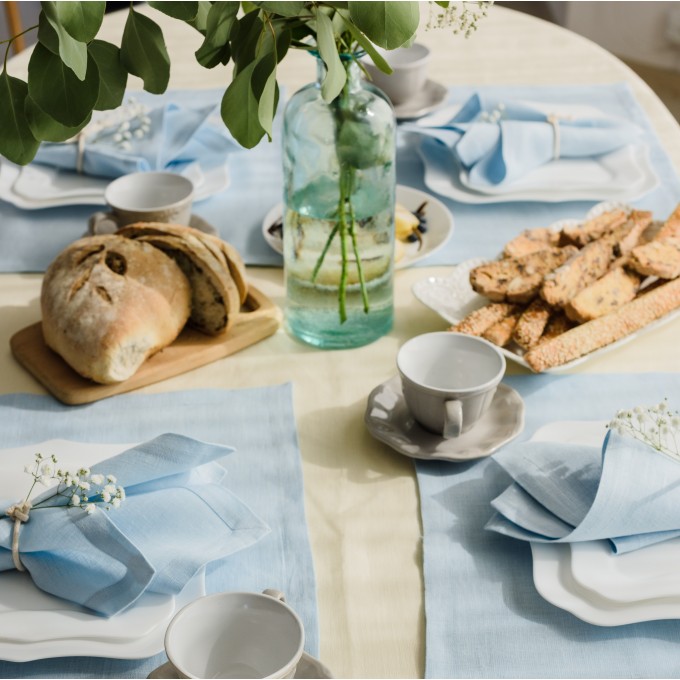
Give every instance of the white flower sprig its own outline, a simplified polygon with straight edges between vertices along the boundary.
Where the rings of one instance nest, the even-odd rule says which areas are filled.
[[[102,115],[87,125],[80,133],[91,144],[110,139],[119,148],[124,151],[130,151],[133,140],[141,140],[149,134],[151,127],[151,120],[149,116],[149,107],[143,104],[133,97],[129,97],[126,103],[114,110]]]
[[[54,507],[53,503],[47,503],[59,495],[67,500],[66,506],[79,507],[89,514],[93,513],[98,505],[103,506],[106,510],[118,508],[125,499],[125,488],[116,484],[116,476],[97,473],[92,474],[89,468],[81,468],[74,472],[63,470],[57,467],[58,459],[53,454],[46,459],[41,453],[37,453],[33,464],[25,466],[24,471],[33,478],[33,482],[23,503],[28,503],[31,495],[36,485],[49,486],[56,482],[57,484],[54,494],[31,506],[31,511],[43,507]]]
[[[493,4],[493,0],[463,0],[459,2],[450,2],[445,8],[432,1],[429,4],[429,14],[426,30],[447,27],[451,28],[454,34],[463,33],[467,39],[478,27],[478,21],[487,15],[489,7]]]
[[[647,444],[661,453],[680,461],[680,413],[669,409],[666,398],[658,404],[653,406],[638,406],[630,410],[620,410],[607,426],[621,434],[627,434]]]

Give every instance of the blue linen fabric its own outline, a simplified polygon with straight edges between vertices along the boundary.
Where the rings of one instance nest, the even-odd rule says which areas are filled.
[[[261,234],[262,221],[272,206],[281,202],[283,197],[280,148],[281,118],[280,114],[275,118],[274,143],[264,141],[252,150],[236,150],[228,154],[231,185],[223,192],[194,205],[194,212],[214,226],[222,237],[237,248],[248,265],[282,266],[282,257],[270,248]],[[640,140],[649,146],[651,164],[662,181],[658,187],[633,203],[636,208],[652,211],[662,218],[670,214],[680,200],[680,181],[670,160],[658,140],[645,113],[625,83],[581,86],[513,86],[455,87],[450,90],[449,104],[464,102],[475,92],[501,100],[530,100],[551,103],[586,103],[598,108],[606,115],[624,118],[642,129]],[[495,259],[502,244],[527,228],[547,226],[560,219],[582,218],[596,201],[553,203],[527,202],[472,205],[437,196],[451,211],[455,221],[454,234],[445,247],[418,263],[422,265],[452,265],[474,257]],[[29,211],[21,210],[0,201],[0,272],[43,271],[60,251],[86,231],[87,220],[94,210],[91,205]],[[397,177],[399,183],[425,191],[423,164],[415,145],[404,142],[397,149]],[[179,104],[198,99],[202,91],[177,91],[166,94]]]
[[[491,503],[496,513],[489,521],[487,528],[517,539],[541,542],[570,542],[609,539],[615,552],[623,553],[680,535],[680,461],[658,452],[649,445],[633,437],[609,430],[601,448],[557,442],[529,442],[508,446],[494,458],[515,482]]]
[[[505,678],[676,678],[678,673],[677,642],[680,632],[680,621],[649,622],[609,628],[590,625],[540,598],[533,584],[531,551],[528,543],[484,529],[494,511],[490,503],[510,485],[511,477],[491,458],[468,463],[416,462],[423,530],[426,636],[426,677]],[[680,386],[677,375],[653,373],[624,375],[508,376],[504,381],[519,391],[526,403],[526,427],[517,441],[527,441],[539,427],[555,421],[576,420],[610,420],[619,409],[657,403],[668,396],[670,406],[680,404]]]
[[[100,508],[90,515],[79,508],[63,507],[69,500],[49,490],[33,498],[33,506],[43,506],[30,512],[30,520],[21,526],[19,546],[21,562],[38,587],[50,593],[82,605],[106,616],[117,614],[133,604],[145,591],[176,595],[204,565],[252,545],[270,530],[255,514],[221,483],[225,469],[212,462],[230,453],[231,449],[172,434],[164,434],[92,467],[92,474],[112,475],[125,490],[126,498],[118,509],[108,512]],[[11,548],[15,522],[6,516],[0,523],[0,571],[15,569]]]
[[[205,389],[148,395],[138,394],[122,395],[84,406],[65,406],[50,397],[21,394],[0,396],[0,439],[3,447],[23,446],[51,439],[107,443],[145,441],[171,430],[181,435],[233,447],[235,452],[218,461],[227,471],[225,484],[271,528],[271,532],[247,549],[207,566],[207,592],[239,590],[260,592],[269,587],[285,592],[287,601],[301,617],[305,627],[306,652],[318,656],[318,631],[315,578],[305,516],[302,471],[293,411],[291,385],[286,385],[240,390]],[[56,658],[24,663],[0,662],[0,678],[92,677],[133,678],[145,677],[165,661],[165,654],[147,659],[123,660],[78,657]]]
[[[556,119],[552,123],[546,114],[529,105],[514,101],[500,101],[491,95],[475,93],[465,102],[460,110],[445,124],[433,126],[411,124],[401,126],[404,130],[431,137],[445,146],[468,172],[471,186],[481,189],[517,179],[534,169],[553,160],[557,151],[561,158],[591,157],[609,152],[636,141],[643,131],[639,127],[625,120],[612,118],[594,118]]]
[[[150,131],[140,139],[132,138],[130,150],[123,150],[114,140],[116,125],[85,143],[83,154],[83,172],[87,175],[114,178],[134,172],[157,170],[180,172],[193,162],[198,162],[203,170],[226,164],[229,152],[239,147],[224,125],[211,121],[212,116],[219,116],[219,103],[222,92],[213,90],[208,94],[201,92],[193,106],[180,105],[173,100],[173,93],[167,94],[168,102],[148,111]],[[45,143],[38,150],[34,162],[75,171],[77,166],[78,145],[74,143],[65,144]],[[144,95],[145,100],[149,99],[148,95]]]

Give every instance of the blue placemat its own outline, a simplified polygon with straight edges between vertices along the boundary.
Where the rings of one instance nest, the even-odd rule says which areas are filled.
[[[268,587],[282,590],[305,624],[307,652],[318,656],[318,632],[315,579],[303,503],[302,471],[293,411],[291,385],[245,390],[199,390],[148,395],[122,395],[81,407],[64,406],[50,397],[21,394],[0,396],[0,441],[3,447],[23,446],[53,438],[91,442],[130,442],[143,441],[170,431],[200,439],[233,446],[237,450],[224,459],[229,488],[271,527],[272,532],[255,545],[221,562],[208,565],[208,591],[245,590],[260,592]],[[0,662],[0,678],[87,677],[142,678],[166,660],[163,653],[149,659],[129,661],[79,657],[49,659],[25,663]]]
[[[224,238],[236,247],[249,265],[282,266],[282,258],[267,245],[261,233],[262,220],[271,207],[282,200],[280,107],[272,144],[264,141],[253,150],[229,153],[231,184],[224,192],[194,205],[194,212],[210,222]],[[624,117],[644,128],[643,140],[649,145],[652,166],[661,180],[660,186],[633,204],[639,208],[652,210],[660,217],[666,217],[680,200],[680,181],[670,160],[658,140],[643,110],[625,83],[581,86],[493,86],[452,88],[448,103],[462,103],[476,90],[502,100],[525,99],[544,102],[583,103],[599,108],[606,114]],[[446,247],[418,263],[424,265],[454,264],[473,257],[495,258],[501,245],[523,229],[548,225],[557,220],[583,216],[596,202],[539,203],[530,202],[471,205],[438,196],[454,214],[456,231]],[[49,263],[66,245],[84,234],[88,217],[95,209],[91,206],[67,207],[29,211],[20,210],[0,200],[0,272],[43,271]],[[425,191],[422,162],[414,148],[400,146],[397,156],[397,182]],[[135,93],[139,100],[155,107],[165,100],[200,105],[211,101],[220,102],[222,90],[170,92],[158,98],[144,93]]]
[[[598,627],[584,622],[541,599],[533,584],[530,545],[483,529],[492,512],[489,502],[507,487],[510,479],[492,458],[466,464],[416,462],[420,492],[423,530],[426,627],[426,677],[438,678],[677,678],[679,668],[677,642],[680,637],[680,621],[648,622],[617,627]],[[568,420],[610,420],[618,409],[656,403],[667,397],[672,408],[680,406],[680,382],[677,374],[652,374],[562,377],[532,376],[507,377],[505,381],[521,393],[526,403],[526,426],[519,440],[530,438],[537,428],[550,422]]]

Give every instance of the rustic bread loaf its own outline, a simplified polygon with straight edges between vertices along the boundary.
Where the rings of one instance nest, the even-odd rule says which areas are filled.
[[[191,293],[188,280],[176,263],[161,251],[147,244],[112,235],[104,235],[84,238],[73,243],[60,254],[48,268],[43,281],[41,299],[43,332],[46,344],[63,358],[76,372],[97,382],[108,384],[122,381],[132,376],[148,357],[174,341],[187,321],[190,310]]]

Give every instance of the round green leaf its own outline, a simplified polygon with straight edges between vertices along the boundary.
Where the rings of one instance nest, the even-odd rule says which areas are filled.
[[[79,126],[71,127],[63,126],[43,111],[29,96],[25,101],[25,112],[27,121],[33,135],[37,139],[41,141],[56,142],[62,142],[72,138],[89,123],[91,116],[88,116]]]
[[[79,41],[87,43],[94,39],[101,26],[105,12],[106,3],[98,1],[78,2],[62,2],[49,3],[55,7],[58,20],[71,37]]]
[[[258,112],[259,104],[252,90],[251,81],[257,62],[253,61],[236,75],[225,92],[221,105],[221,117],[234,137],[244,148],[254,148],[264,135],[265,131],[259,123]]]
[[[288,1],[279,2],[271,1],[253,2],[253,4],[267,12],[277,14],[286,17],[297,17],[305,8],[305,2],[292,0],[286,0]]]
[[[28,90],[31,97],[41,109],[63,125],[70,127],[80,125],[91,112],[97,100],[99,87],[99,75],[93,58],[89,56],[85,79],[81,81],[75,75],[61,60],[39,42],[31,55],[28,67]]]
[[[239,7],[239,2],[218,2],[213,4],[207,17],[205,39],[202,45],[195,53],[197,61],[206,68],[212,68],[221,63],[227,63],[231,55],[229,40]]]
[[[59,54],[59,38],[56,31],[52,26],[44,12],[41,12],[39,16],[38,31],[38,41],[53,53],[57,55]]]
[[[324,100],[328,102],[332,101],[340,94],[346,82],[346,72],[339,57],[331,20],[323,11],[316,11],[317,25],[317,45],[319,53],[327,68],[327,73],[321,84],[321,90]]]
[[[86,75],[87,67],[87,45],[71,36],[66,30],[61,22],[58,11],[58,5],[62,3],[48,2],[43,2],[42,5],[44,15],[56,34],[58,39],[58,52],[59,56],[65,65],[72,70],[79,80],[84,80]],[[49,42],[53,43],[52,37]]]
[[[155,9],[171,17],[184,21],[190,21],[194,20],[198,12],[198,2],[194,1],[151,1],[147,3]]]
[[[0,76],[0,154],[12,162],[24,165],[33,159],[41,143],[33,136],[24,113],[24,104],[28,94],[27,84],[16,78],[10,77],[5,70]]]
[[[123,35],[121,46],[121,60],[128,72],[141,78],[144,83],[144,89],[152,93],[159,94],[165,92],[169,81],[170,71],[170,61],[161,29],[154,21],[130,8]]]
[[[99,40],[93,40],[88,46],[88,51],[96,63],[99,74],[99,88],[97,100],[94,108],[98,110],[114,109],[122,103],[127,83],[128,74],[121,61],[119,48],[114,44]]]
[[[419,23],[419,7],[418,2],[384,2],[359,0],[349,1],[350,17],[354,23],[372,42],[385,49],[395,49],[403,45],[415,34]]]

